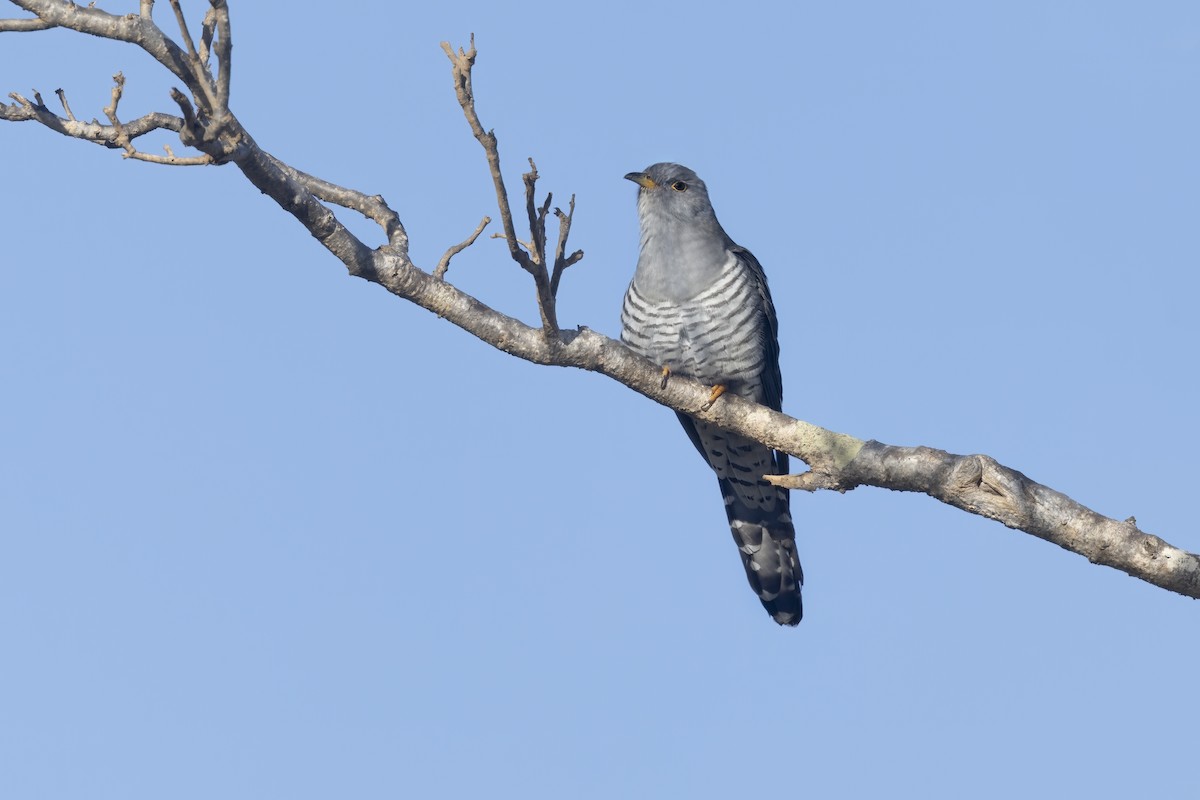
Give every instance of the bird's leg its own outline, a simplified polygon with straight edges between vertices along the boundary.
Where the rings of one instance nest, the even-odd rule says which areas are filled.
[[[666,365],[663,365],[662,370],[660,386],[660,389],[666,390],[668,379],[671,373],[670,367]]]
[[[726,391],[726,387],[720,383],[712,387],[709,399],[700,409],[702,411],[706,411],[710,409],[719,397],[723,395]]]

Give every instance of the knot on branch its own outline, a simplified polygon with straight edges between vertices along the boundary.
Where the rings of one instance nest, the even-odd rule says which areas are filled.
[[[181,143],[199,150],[207,154],[215,164],[223,164],[235,159],[239,150],[244,146],[244,140],[231,114],[208,115],[196,112],[189,99],[178,88],[171,88],[170,96],[179,107],[183,118],[183,124],[179,133]]]
[[[956,498],[956,504],[987,517],[1003,521],[1019,520],[1022,525],[1029,517],[1029,507],[1024,476],[1017,472],[1003,467],[993,459],[985,455],[965,455],[954,459],[943,483],[942,491],[948,497]]]

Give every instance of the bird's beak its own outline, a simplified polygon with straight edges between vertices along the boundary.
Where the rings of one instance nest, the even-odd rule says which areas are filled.
[[[644,172],[632,172],[625,175],[624,178],[634,182],[644,189],[650,189],[654,188],[658,185]]]

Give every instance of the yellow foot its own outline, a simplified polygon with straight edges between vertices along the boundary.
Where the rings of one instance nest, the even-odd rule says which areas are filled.
[[[660,389],[666,390],[667,385],[669,376],[671,372],[669,366],[665,365],[662,368],[662,373],[660,385]]]
[[[702,411],[706,411],[710,409],[719,397],[725,393],[727,387],[719,384],[712,387],[709,399],[700,409]]]

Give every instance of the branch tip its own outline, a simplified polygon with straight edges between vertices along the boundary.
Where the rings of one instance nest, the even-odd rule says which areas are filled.
[[[77,121],[73,114],[66,97],[65,92],[62,88],[59,88],[54,91],[58,97],[66,115],[68,120],[73,122]]]
[[[439,261],[432,275],[439,280],[444,280],[444,277],[449,267],[450,260],[456,255],[472,245],[487,225],[491,222],[491,218],[485,215],[479,224],[468,238],[458,244],[450,246]]]

